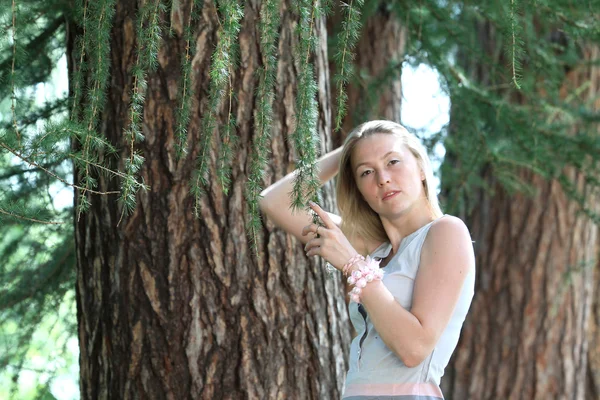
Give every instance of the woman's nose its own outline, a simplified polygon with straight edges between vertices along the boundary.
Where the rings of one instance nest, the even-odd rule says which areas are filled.
[[[387,173],[383,172],[382,172],[378,174],[379,187],[390,182],[389,176]]]

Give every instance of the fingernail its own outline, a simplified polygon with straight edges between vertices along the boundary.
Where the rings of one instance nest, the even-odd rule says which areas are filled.
[[[315,206],[317,204],[312,201],[309,201],[309,203],[311,206]]]

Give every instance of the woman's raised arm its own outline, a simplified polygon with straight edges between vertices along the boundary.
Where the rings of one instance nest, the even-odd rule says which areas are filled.
[[[305,243],[313,237],[302,236],[302,229],[307,225],[312,223],[312,215],[306,210],[298,210],[292,211],[290,194],[293,188],[293,183],[297,173],[298,172],[294,171],[265,189],[261,194],[260,205],[261,209],[276,225]],[[341,147],[326,154],[318,160],[319,178],[322,185],[331,179],[337,174],[342,150]],[[330,217],[338,226],[341,225],[341,218],[335,214],[329,213]]]

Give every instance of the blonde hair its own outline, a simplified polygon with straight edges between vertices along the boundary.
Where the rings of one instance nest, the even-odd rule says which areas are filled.
[[[425,176],[423,185],[428,205],[435,218],[441,217],[443,214],[439,205],[437,195],[433,181],[433,170],[426,150],[417,137],[410,133],[401,125],[392,121],[380,120],[375,120],[361,124],[346,137],[340,160],[336,191],[337,203],[342,219],[342,229],[345,233],[353,236],[357,235],[365,239],[384,242],[388,239],[379,216],[368,204],[364,199],[357,186],[351,164],[352,151],[360,140],[375,134],[390,134],[395,136],[409,149],[416,159],[419,167]]]

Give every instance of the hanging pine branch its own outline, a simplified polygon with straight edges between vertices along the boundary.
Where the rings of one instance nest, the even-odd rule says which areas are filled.
[[[255,135],[253,143],[250,161],[250,171],[245,195],[249,210],[248,233],[252,247],[255,251],[258,246],[258,233],[261,228],[261,223],[259,209],[259,199],[262,188],[261,183],[268,161],[268,142],[270,138],[273,110],[272,106],[274,95],[274,88],[276,76],[277,59],[276,54],[277,50],[276,46],[280,22],[279,13],[280,0],[266,0],[262,5],[259,26],[260,48],[262,56],[262,65],[257,72],[259,81],[257,92],[257,109],[254,128]]]
[[[316,164],[319,140],[316,128],[318,114],[316,98],[317,88],[314,76],[313,66],[311,62],[311,56],[314,50],[316,37],[313,33],[316,9],[316,1],[304,0],[297,3],[297,12],[299,17],[298,28],[299,43],[296,50],[295,59],[298,71],[298,91],[296,99],[296,127],[291,137],[297,153],[297,173],[292,192],[292,206],[296,209],[306,208],[308,199],[316,195],[320,186]]]
[[[238,50],[237,39],[241,26],[240,22],[243,15],[243,10],[237,1],[217,2],[220,10],[223,16],[223,29],[227,32],[231,32],[228,54],[224,53],[218,56],[223,61],[219,61],[218,65],[222,62],[222,66],[227,69],[227,82],[222,82],[223,88],[227,88],[227,97],[225,100],[227,103],[227,119],[221,131],[220,140],[220,145],[217,164],[217,179],[222,188],[225,195],[227,195],[231,181],[231,165],[233,158],[234,150],[238,141],[235,130],[237,125],[233,112],[234,90],[232,82],[232,78],[234,71],[237,66],[239,49]]]
[[[227,101],[227,120],[221,128],[220,143],[217,164],[217,179],[225,195],[229,194],[229,190],[231,183],[231,166],[235,149],[239,140],[236,134],[236,129],[237,125],[235,117],[233,114],[233,105],[234,95],[231,76],[234,70],[230,68]]]
[[[13,33],[10,58],[0,62],[0,76],[5,66],[9,65],[9,85],[11,97],[11,116],[10,123],[3,123],[0,132],[0,147],[7,152],[16,163],[15,168],[20,171],[28,169],[36,172],[35,182],[51,178],[68,186],[84,189],[67,181],[65,173],[57,171],[56,167],[69,158],[68,143],[72,133],[76,131],[83,132],[82,128],[75,123],[68,127],[64,124],[51,123],[52,118],[59,117],[66,108],[66,100],[62,98],[39,107],[33,97],[18,99],[17,92],[36,82],[40,78],[40,74],[16,74],[16,69],[23,70],[25,65],[42,65],[46,62],[56,62],[54,55],[39,54],[40,51],[52,51],[52,36],[61,33],[60,27],[64,24],[64,16],[48,13],[43,18],[55,17],[56,20],[47,21],[48,26],[37,27],[40,19],[40,11],[34,7],[20,7],[13,0],[10,20]],[[31,210],[30,204],[23,202],[21,197],[17,197],[12,203],[6,195],[0,198],[0,213],[3,220],[14,219],[45,224],[54,223],[48,213],[37,214],[34,210],[20,216],[18,210]],[[42,118],[49,121],[42,131],[35,126],[37,118]],[[18,27],[24,27],[24,38],[17,37]],[[21,113],[27,112],[26,116],[19,118],[17,106],[21,109]],[[98,194],[107,194],[111,192],[92,191]],[[107,152],[112,151],[109,146]]]
[[[512,82],[516,89],[522,89],[519,83],[521,66],[521,59],[523,52],[523,45],[521,33],[521,25],[519,19],[519,0],[511,0],[509,17],[510,21],[510,30],[509,34],[510,36],[508,42],[509,53],[511,62]]]
[[[194,38],[194,33],[193,29],[198,23],[204,3],[202,0],[193,0],[190,4],[190,14],[189,21],[184,28],[185,51],[182,56],[182,76],[180,80],[179,91],[179,105],[177,109],[176,119],[177,123],[175,130],[176,140],[176,150],[178,159],[182,157],[187,153],[188,144],[187,141],[190,117],[191,103],[195,93],[192,83],[192,62],[195,52],[195,46],[191,46]]]
[[[361,26],[360,17],[362,8],[364,4],[364,0],[351,0],[348,4],[342,3],[342,8],[345,18],[342,23],[342,30],[338,35],[339,41],[334,57],[339,73],[333,78],[336,86],[337,102],[337,110],[335,120],[335,130],[341,129],[342,122],[347,112],[346,104],[347,102],[347,95],[345,88],[349,83],[354,73],[353,63],[354,57],[354,49],[359,37]]]
[[[88,11],[88,0],[84,0],[82,1],[77,1],[75,14],[81,22],[82,35],[76,38],[75,45],[75,54],[78,62],[74,67],[71,83],[71,87],[73,88],[72,105],[70,112],[70,119],[77,122],[78,118],[79,107],[82,95],[83,79],[86,65],[85,61],[86,51],[86,44],[88,40],[88,22],[89,18]]]
[[[16,72],[15,68],[17,57],[17,43],[18,45],[17,36],[17,19],[18,7],[14,0],[12,2],[12,25],[11,34],[13,55],[12,60],[10,76],[11,104],[11,113],[12,121],[14,132],[17,138],[18,147],[21,147],[21,136],[19,132],[17,121],[16,110]]]
[[[0,146],[11,153],[18,158],[21,158],[22,146],[22,139],[17,120],[17,112],[16,108],[17,102],[17,92],[19,85],[18,81],[19,77],[16,73],[16,67],[21,64],[25,57],[18,40],[17,29],[17,16],[19,13],[19,7],[13,0],[11,6],[11,23],[10,27],[11,49],[11,57],[10,70],[8,76],[10,96],[10,123],[6,133],[0,131]],[[1,217],[9,217],[29,221],[33,220],[42,222],[40,219],[28,216],[27,210],[24,205],[7,203],[3,200],[0,207]],[[48,221],[43,221],[45,223],[52,223]]]
[[[222,19],[218,17],[220,23],[219,40],[213,54],[210,72],[209,104],[201,123],[200,153],[197,162],[198,167],[194,173],[191,191],[195,198],[195,215],[200,216],[200,199],[203,194],[208,183],[207,178],[210,159],[210,152],[212,145],[212,136],[217,126],[217,117],[222,101],[226,94],[227,87],[230,83],[231,69],[235,59],[235,51],[237,39],[240,28],[240,21],[243,16],[243,9],[236,0],[217,1],[218,14],[223,15]],[[225,129],[222,134],[219,160],[230,159],[232,152],[232,144],[231,126],[235,124],[234,119],[228,116],[229,129]],[[218,172],[218,179],[226,192],[228,184],[230,169],[228,162],[220,165],[227,165],[224,171]],[[232,97],[231,91],[228,100],[231,105]],[[227,108],[231,115],[231,107]]]
[[[145,185],[137,179],[136,175],[144,162],[144,158],[139,151],[135,151],[135,143],[144,140],[140,125],[143,117],[143,109],[147,84],[146,79],[147,73],[155,70],[158,64],[157,58],[161,40],[160,14],[165,11],[165,7],[160,0],[155,0],[154,3],[146,3],[138,13],[137,32],[138,42],[136,63],[132,71],[134,79],[131,95],[131,103],[129,113],[129,127],[125,130],[124,135],[129,147],[129,156],[125,161],[125,173],[121,185],[121,192],[119,200],[123,204],[119,224],[123,216],[132,212],[136,204],[135,195],[140,188],[146,189]]]
[[[83,121],[87,126],[84,136],[79,138],[82,143],[81,158],[84,162],[80,178],[84,189],[79,192],[77,210],[79,218],[91,205],[87,195],[91,188],[97,187],[97,180],[91,175],[90,165],[87,161],[98,163],[94,145],[102,144],[97,135],[96,130],[99,115],[105,103],[105,88],[109,77],[110,47],[110,33],[115,4],[115,0],[99,0],[88,5],[90,15],[88,40],[84,47],[89,49],[88,69],[91,75],[91,83],[87,95],[87,104],[84,112]]]

